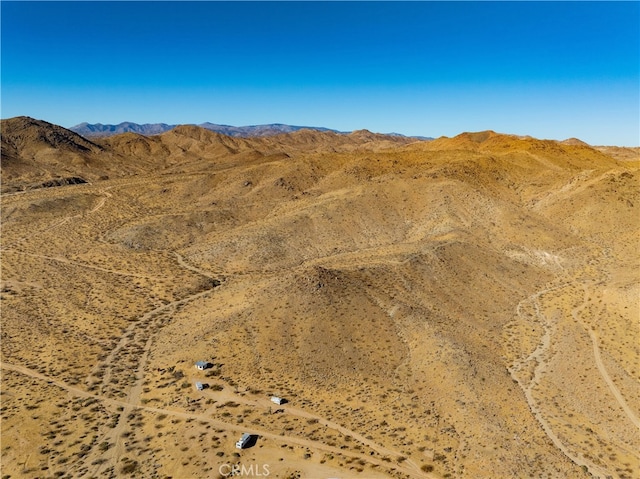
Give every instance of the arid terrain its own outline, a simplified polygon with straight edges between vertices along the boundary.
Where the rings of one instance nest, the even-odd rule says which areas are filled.
[[[146,137],[131,133],[89,140],[47,122],[22,117],[2,121],[1,474],[3,478],[83,477],[216,478],[235,472],[244,477],[305,478],[640,478],[640,161],[638,148],[592,147],[574,139],[562,142],[484,132],[426,141],[361,132],[346,134],[305,130],[263,138],[232,138],[193,126],[181,126],[160,135]],[[234,444],[244,432],[255,435],[249,448],[239,450]],[[288,400],[279,406],[269,400],[275,394]],[[207,361],[210,367],[200,372],[195,361]]]

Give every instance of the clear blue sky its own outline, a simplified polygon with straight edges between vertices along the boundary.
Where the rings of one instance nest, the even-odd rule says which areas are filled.
[[[557,139],[578,137],[592,144],[640,145],[640,2],[134,2],[2,2],[1,117],[27,115],[69,127],[81,122],[198,123],[207,121],[235,125],[278,123],[329,127],[347,131],[364,128],[379,132],[397,132],[409,135],[441,136],[485,129]]]

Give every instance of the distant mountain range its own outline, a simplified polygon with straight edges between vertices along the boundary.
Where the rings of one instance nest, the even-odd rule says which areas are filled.
[[[176,125],[169,125],[164,123],[148,124],[139,124],[131,122],[123,122],[116,125],[96,123],[97,124],[90,124],[85,122],[68,129],[86,137],[102,137],[115,135],[130,132],[148,136],[160,134],[175,128]]]
[[[343,134],[349,133],[328,128],[320,127],[296,126],[276,123],[272,124],[244,126],[239,127],[206,122],[195,126],[233,137],[263,137],[289,133],[305,129],[314,130],[322,132],[331,132]],[[123,122],[117,125],[107,124],[91,124],[84,122],[69,129],[86,138],[95,137],[105,137],[130,132],[148,136],[157,135],[171,130],[180,125],[163,123],[147,124],[139,124],[131,122]],[[411,138],[426,140],[432,138],[417,136]],[[389,133],[393,136],[406,136],[396,133]]]
[[[86,135],[37,119],[24,116],[0,120],[2,169],[2,192],[89,182],[140,174],[161,169],[181,168],[195,159],[202,161],[226,161],[230,159],[287,158],[302,153],[374,151],[388,149],[417,142],[415,138],[396,135],[384,135],[361,130],[345,134],[325,129],[301,129],[285,134],[287,125],[276,125],[281,134],[265,134],[267,125],[253,128],[251,137],[232,136],[194,125],[138,125],[131,123],[112,126],[106,125],[85,125],[85,131],[100,130],[108,131],[106,135]]]

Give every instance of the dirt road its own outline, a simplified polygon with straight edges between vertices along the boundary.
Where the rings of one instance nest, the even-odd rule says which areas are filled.
[[[217,420],[205,415],[173,410],[145,406],[132,401],[139,399],[132,394],[124,401],[113,399],[88,392],[76,387],[68,385],[61,381],[50,378],[23,366],[2,362],[0,368],[29,376],[57,386],[73,394],[81,397],[94,398],[116,407],[135,408],[155,413],[163,414],[186,419],[194,419],[208,423],[220,429],[242,433],[246,432],[252,434],[281,443],[294,444],[348,457],[361,459],[367,463],[386,469],[394,469],[414,478],[420,478],[435,479],[437,476],[397,463],[393,464],[368,455],[353,451],[348,451],[319,442],[293,436],[281,435]]]

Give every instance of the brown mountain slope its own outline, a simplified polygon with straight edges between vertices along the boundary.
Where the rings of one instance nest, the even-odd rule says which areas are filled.
[[[591,146],[587,144],[587,143],[577,138],[570,138],[560,142],[561,144],[568,145]]]
[[[125,134],[99,142],[107,152],[136,164],[154,159],[163,167],[137,175],[84,185],[42,189],[4,197],[2,268],[3,473],[38,478],[43,470],[75,476],[124,475],[190,477],[217,476],[225,464],[268,465],[271,477],[489,477],[635,477],[640,469],[638,422],[640,390],[638,307],[639,168],[587,147],[486,133],[463,135],[453,143],[405,144],[367,134],[342,135],[302,133],[247,141],[186,128],[147,139]],[[258,435],[255,446],[239,451],[233,445],[243,431]],[[197,359],[211,361],[212,368],[200,372],[192,366]],[[290,401],[279,407],[269,401],[272,394]],[[200,392],[192,387],[196,380],[211,386]]]
[[[26,117],[17,117],[1,121],[2,133],[2,191],[7,192],[62,185],[71,183],[96,181],[110,177],[120,177],[152,171],[158,167],[156,152],[145,146],[149,151],[134,158],[144,161],[132,161],[131,153],[134,147],[124,148],[123,154],[104,145],[86,139],[71,131],[56,125]],[[127,137],[128,141],[133,142],[132,137]]]
[[[80,177],[80,171],[101,170],[104,165],[101,156],[104,152],[101,147],[62,127],[27,117],[18,117],[1,121],[2,169],[3,190],[18,185],[35,185],[54,178]]]
[[[145,136],[129,133],[90,141],[69,130],[46,122],[25,117],[2,120],[2,191],[6,192],[83,181],[94,181],[107,177],[121,177],[136,174],[147,174],[161,170],[186,172],[205,166],[197,162],[212,163],[217,167],[257,160],[261,158],[305,152],[375,150],[393,147],[413,141],[406,138],[374,134],[362,131],[347,135],[311,130],[300,130],[293,133],[261,138],[246,139],[227,136],[199,127],[183,125],[158,136]]]
[[[584,161],[590,161],[599,167],[604,164],[614,165],[611,158],[585,143],[580,141],[566,141],[560,142],[552,140],[541,140],[529,137],[501,134],[490,131],[472,133],[463,133],[452,138],[443,137],[429,142],[417,143],[415,147],[429,151],[436,151],[457,150],[483,152],[489,154],[507,154],[517,152],[525,152],[537,158],[550,160],[554,162],[570,162],[575,158],[575,163],[568,163],[581,169],[588,165]],[[561,164],[562,168],[569,165]]]
[[[605,146],[598,146],[594,148],[618,160],[631,161],[635,162],[636,166],[640,163],[640,147],[627,147]]]
[[[64,128],[41,120],[37,120],[29,117],[16,117],[2,121],[3,145],[12,149],[17,154],[32,154],[34,150],[44,147],[73,151],[98,152],[101,148],[94,143]]]

